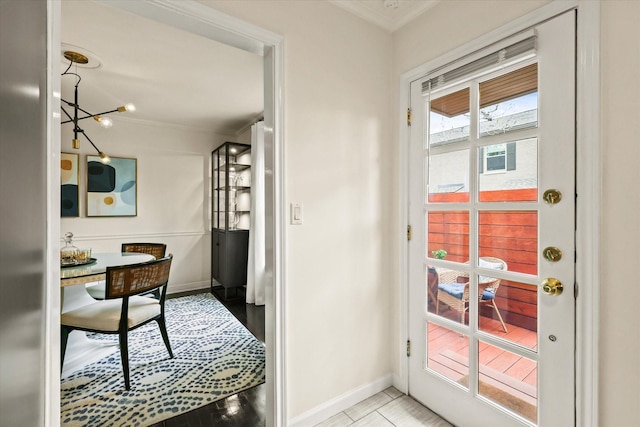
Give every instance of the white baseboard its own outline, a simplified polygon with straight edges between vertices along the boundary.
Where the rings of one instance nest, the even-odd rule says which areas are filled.
[[[388,375],[370,383],[347,392],[316,407],[288,421],[288,427],[311,427],[347,409],[363,400],[380,392],[391,386],[393,382],[393,375]]]
[[[172,294],[190,291],[197,290],[206,289],[210,289],[210,281],[198,281],[200,282],[195,282],[180,284],[170,284],[167,290],[167,294]]]

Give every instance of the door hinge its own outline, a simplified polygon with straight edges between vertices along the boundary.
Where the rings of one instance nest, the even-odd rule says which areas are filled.
[[[574,282],[574,299],[577,299],[578,298],[578,294],[579,290],[577,282]]]
[[[408,108],[407,111],[407,125],[410,126],[411,126],[412,122],[412,112],[410,108]]]
[[[407,339],[406,350],[407,357],[410,357],[411,355],[411,341]]]
[[[407,230],[407,239],[409,242],[412,238],[412,229],[411,225],[408,225]]]

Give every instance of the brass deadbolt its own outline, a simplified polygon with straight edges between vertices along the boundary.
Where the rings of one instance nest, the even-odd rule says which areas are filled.
[[[553,262],[558,262],[562,257],[562,252],[559,248],[555,247],[547,247],[543,249],[543,255],[546,260]]]
[[[553,189],[548,189],[550,190],[546,190],[543,194],[543,200],[548,204],[556,204],[560,202],[562,198],[562,194],[559,190]]]
[[[557,296],[563,293],[563,287],[562,283],[558,280],[554,278],[546,278],[541,285],[543,292],[547,294],[553,296]]]

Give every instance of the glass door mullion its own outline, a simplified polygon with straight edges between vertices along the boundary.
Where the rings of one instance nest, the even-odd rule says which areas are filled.
[[[539,134],[538,128],[527,128],[529,129],[518,130],[492,135],[487,135],[476,141],[478,146],[486,146],[533,138],[537,138]]]
[[[441,203],[443,204],[435,203],[427,204],[424,206],[425,214],[432,212],[446,211],[459,210],[468,210],[470,207],[469,203],[462,202],[460,203]]]
[[[496,347],[500,347],[510,352],[518,355],[524,357],[534,360],[538,361],[538,351],[534,349],[528,348],[506,340],[486,332],[479,331],[477,334],[478,338],[482,338],[482,341],[492,345]]]
[[[479,394],[478,386],[479,382],[478,338],[476,332],[478,328],[478,304],[474,302],[478,300],[477,275],[473,273],[478,257],[478,213],[476,208],[478,201],[478,183],[476,178],[478,171],[478,152],[477,148],[479,131],[479,96],[478,85],[477,81],[472,81],[470,87],[470,102],[469,106],[470,124],[469,141],[470,145],[469,174],[470,209],[469,214],[469,265],[472,271],[469,275],[469,301],[468,305],[469,331],[469,392],[473,397]]]

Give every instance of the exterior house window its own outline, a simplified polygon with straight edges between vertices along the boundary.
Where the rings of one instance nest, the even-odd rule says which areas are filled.
[[[484,163],[485,161],[485,173],[496,172],[502,172],[506,170],[506,144],[496,144],[485,147]]]
[[[511,143],[506,143],[490,145],[479,149],[479,172],[486,174],[497,173],[516,170],[516,142],[509,142]]]

